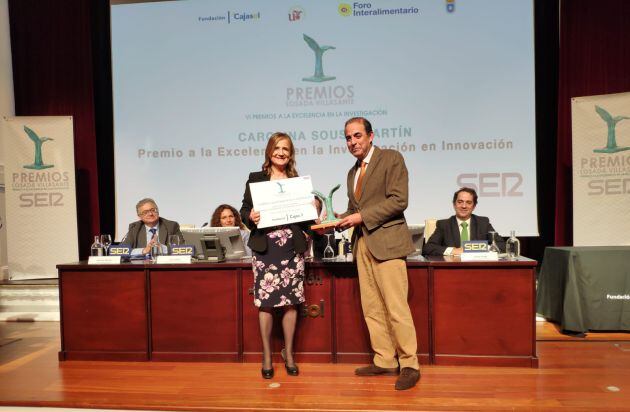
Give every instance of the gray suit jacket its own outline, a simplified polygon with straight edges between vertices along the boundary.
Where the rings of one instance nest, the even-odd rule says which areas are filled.
[[[358,202],[354,196],[354,177],[358,169],[356,165],[349,170],[347,180],[348,209],[342,216],[346,216],[357,212],[361,213],[363,223],[354,229],[353,242],[354,246],[359,232],[364,236],[367,247],[371,254],[378,260],[387,260],[405,257],[415,250],[403,213],[408,204],[408,174],[404,159],[400,153],[394,150],[375,148],[362,182],[363,186],[361,198]]]
[[[423,250],[423,254],[428,255],[437,255],[442,256],[447,247],[453,247],[457,248],[461,247],[460,233],[460,229],[455,216],[446,219],[438,220],[436,224],[436,230],[424,246]],[[489,221],[489,217],[479,216],[472,214],[469,231],[470,233],[470,240],[485,240],[492,241],[488,237],[488,232],[495,231]],[[498,234],[494,237],[497,245],[501,251],[505,251],[505,244],[503,239]]]
[[[123,243],[130,244],[132,248],[144,248],[147,244],[145,224],[140,220],[130,224],[129,226],[128,233],[125,235]],[[183,240],[183,236],[180,230],[179,224],[177,222],[168,220],[161,217],[159,219],[158,234],[159,232],[158,239],[161,244],[166,244],[167,242],[168,235],[179,235]]]

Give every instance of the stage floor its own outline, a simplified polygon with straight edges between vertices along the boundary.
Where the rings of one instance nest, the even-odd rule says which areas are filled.
[[[395,377],[378,377],[360,378],[353,375],[355,364],[300,364],[301,374],[297,377],[288,376],[281,365],[276,364],[276,377],[270,381],[260,378],[260,364],[208,363],[58,361],[59,341],[59,324],[55,322],[0,322],[0,406],[16,406],[180,411],[245,410],[379,411],[406,410],[454,410],[505,409],[516,410],[576,408],[586,410],[626,409],[630,403],[630,333],[590,333],[584,338],[568,337],[559,333],[553,324],[537,322],[539,368],[423,366],[421,382],[413,390],[398,392],[393,389]]]

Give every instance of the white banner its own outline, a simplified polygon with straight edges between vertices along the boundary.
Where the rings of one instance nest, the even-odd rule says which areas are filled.
[[[6,221],[5,202],[5,195],[4,172],[4,165],[0,165],[0,280],[4,279],[7,262],[6,234],[5,221]]]
[[[6,118],[3,142],[3,150],[5,154],[5,177],[6,219],[9,278],[13,280],[57,277],[56,264],[78,261],[78,249],[72,117],[20,117]]]
[[[574,246],[630,245],[630,221],[627,217],[630,204],[630,93],[572,98],[573,177],[573,218]]]

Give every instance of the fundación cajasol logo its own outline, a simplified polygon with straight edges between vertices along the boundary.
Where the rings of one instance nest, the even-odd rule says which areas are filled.
[[[616,126],[619,121],[626,119],[630,119],[630,117],[626,116],[617,116],[613,117],[608,111],[599,106],[595,105],[595,110],[602,119],[606,122],[608,131],[607,134],[607,138],[606,147],[598,149],[594,149],[593,152],[598,153],[614,153],[627,150],[630,150],[630,147],[621,147],[617,146],[616,139]]]
[[[24,126],[24,130],[27,134],[28,138],[32,140],[34,144],[34,159],[33,164],[27,165],[22,166],[27,169],[31,169],[40,170],[54,167],[54,164],[44,164],[43,160],[42,151],[42,146],[44,142],[49,141],[53,141],[54,139],[47,137],[40,137],[33,130],[26,126]]]
[[[327,45],[320,46],[314,39],[310,37],[303,33],[303,39],[307,44],[313,51],[315,55],[315,67],[313,76],[305,77],[301,80],[312,82],[323,82],[333,80],[337,78],[334,76],[328,76],[324,75],[323,66],[323,54],[328,50],[335,49],[335,47]]]

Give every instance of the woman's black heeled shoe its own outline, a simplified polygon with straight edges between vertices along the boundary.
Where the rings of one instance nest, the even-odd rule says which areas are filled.
[[[269,369],[265,369],[264,366],[261,370],[261,374],[264,379],[269,379],[273,378],[274,374],[274,368],[272,367]]]
[[[288,366],[288,365],[285,361],[285,368],[288,375],[294,376],[298,376],[299,374],[299,370],[297,365],[292,366]]]

